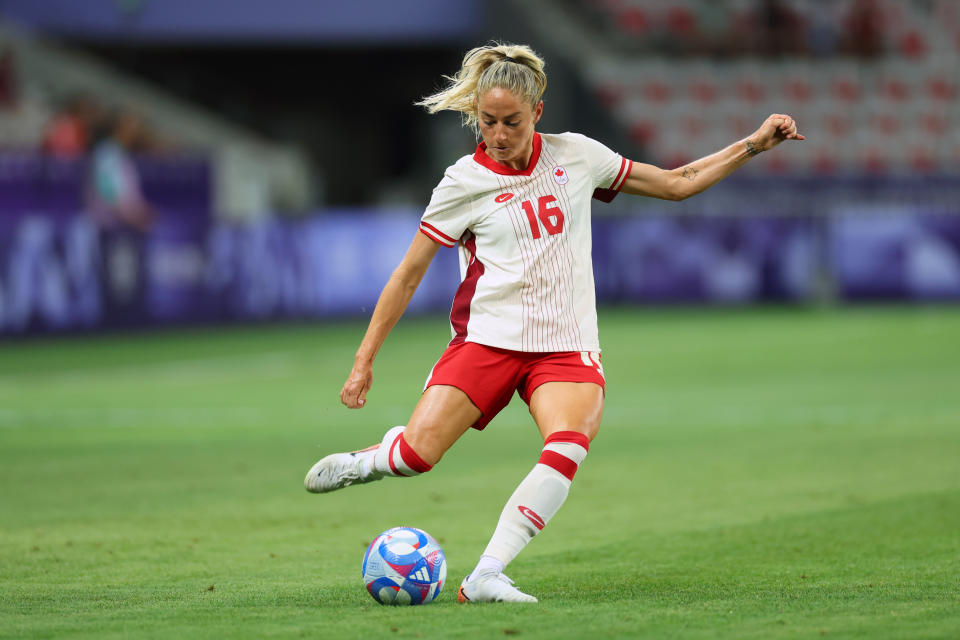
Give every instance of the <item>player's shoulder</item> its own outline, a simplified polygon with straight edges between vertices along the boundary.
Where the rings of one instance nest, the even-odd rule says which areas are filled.
[[[461,157],[447,168],[444,175],[450,179],[462,181],[472,179],[479,175],[484,175],[483,167],[475,161],[475,154],[469,154]]]
[[[558,157],[568,157],[580,158],[595,155],[598,149],[603,146],[595,140],[581,133],[568,131],[563,133],[551,134],[542,134],[541,138],[545,147]]]
[[[543,144],[555,147],[559,147],[568,146],[572,144],[577,144],[583,136],[579,133],[569,132],[555,133],[541,133],[540,137]]]
[[[440,182],[436,185],[435,189],[462,186],[463,181],[469,177],[469,163],[472,156],[465,155],[446,168]]]
[[[598,150],[604,148],[598,142],[587,136],[580,133],[567,131],[562,133],[542,135],[543,144],[548,154],[561,162],[573,164],[580,163],[592,163],[597,156]]]
[[[567,131],[562,133],[545,134],[541,134],[542,140],[547,144],[555,146],[579,146],[587,142],[591,141],[591,138],[580,133]]]
[[[463,156],[445,170],[444,177],[440,185],[454,186],[461,189],[466,195],[481,191],[498,188],[499,183],[496,175],[475,160],[475,154]]]

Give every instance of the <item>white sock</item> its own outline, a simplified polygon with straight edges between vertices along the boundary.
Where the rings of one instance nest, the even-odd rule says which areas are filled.
[[[498,561],[501,572],[560,509],[566,498],[574,475],[586,456],[589,448],[589,439],[583,434],[572,431],[563,431],[552,434],[547,439],[539,461],[519,485],[504,507],[495,531],[471,577],[484,568],[496,567],[486,557]]]
[[[392,428],[385,435],[380,445],[372,451],[373,455],[363,460],[365,474],[368,467],[386,475],[407,477],[418,475],[432,469],[432,465],[427,464],[409,445],[404,438],[405,426],[401,425]]]
[[[506,565],[499,559],[489,555],[482,555],[477,565],[471,574],[468,576],[467,581],[471,580],[480,573],[487,571],[492,571],[497,574],[502,573]]]
[[[362,460],[360,469],[362,477],[366,478],[373,472],[375,459],[376,449],[371,449],[362,453]]]

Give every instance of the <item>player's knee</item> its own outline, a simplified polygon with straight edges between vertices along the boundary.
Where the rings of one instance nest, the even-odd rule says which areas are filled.
[[[410,451],[431,468],[439,462],[446,450],[435,440],[420,431],[416,431],[411,434],[409,429],[404,435],[404,440]]]
[[[440,458],[424,457],[416,447],[410,443],[408,439],[404,433],[400,438],[398,452],[403,461],[407,466],[418,474],[426,473],[431,470]]]
[[[375,468],[381,472],[389,475],[407,477],[422,474],[432,469],[434,462],[431,457],[426,458],[421,455],[422,446],[418,451],[414,432],[410,432],[403,424],[389,430],[385,435],[375,454],[374,463]]]

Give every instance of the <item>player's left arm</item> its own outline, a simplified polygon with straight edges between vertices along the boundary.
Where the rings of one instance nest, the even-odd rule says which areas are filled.
[[[630,173],[624,182],[621,192],[670,200],[682,200],[705,190],[717,183],[758,154],[771,149],[786,140],[805,140],[804,136],[798,133],[796,124],[791,116],[782,114],[771,114],[752,135],[712,154],[676,169],[666,170],[652,165],[634,162]]]

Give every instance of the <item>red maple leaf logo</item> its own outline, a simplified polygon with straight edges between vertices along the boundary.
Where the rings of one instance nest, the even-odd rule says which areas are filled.
[[[559,177],[563,176],[564,172],[563,169],[559,168],[557,168],[555,172],[555,174],[558,178]]]

